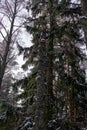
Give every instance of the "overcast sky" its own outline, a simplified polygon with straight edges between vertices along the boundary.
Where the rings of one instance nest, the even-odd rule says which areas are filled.
[[[32,44],[31,39],[32,41],[32,36],[27,32],[25,28],[22,28],[18,37],[19,38],[17,38],[19,43],[24,47],[30,47]],[[17,59],[16,59],[19,65],[19,67],[14,67],[13,73],[16,78],[18,74],[19,75],[21,76],[21,73],[23,73],[23,71],[25,76],[26,74],[23,70],[21,67],[21,66],[24,62],[23,59],[23,55],[19,56],[17,56]],[[23,17],[27,16],[27,11],[28,10],[24,9],[20,12],[20,16],[22,13],[22,16],[25,16]],[[3,20],[3,22],[6,22],[4,23],[8,30],[9,28],[9,23],[7,19]],[[86,53],[87,55],[86,46],[81,46],[82,49],[83,47],[84,53]],[[22,17],[21,21],[18,19],[16,21],[17,26],[18,25],[23,19]],[[77,2],[80,3],[80,0],[72,0],[72,2],[77,3]],[[6,35],[3,29],[2,31],[4,34],[5,35]],[[0,42],[2,39],[0,35],[0,37]],[[17,49],[16,50],[17,52]],[[31,67],[30,68],[31,70]]]
[[[22,27],[20,31],[18,32],[20,32],[18,36],[16,37],[18,41],[18,43],[22,45],[24,47],[30,47],[32,44],[31,39],[32,41],[32,36],[28,33],[24,27]],[[8,32],[10,30],[9,26],[10,28],[10,23],[8,17],[6,17],[2,14],[4,14],[3,11],[4,13],[4,8],[2,8],[2,5],[4,5],[4,0],[0,1],[3,3],[1,4],[0,2],[0,8],[1,6],[0,11],[0,21],[2,21],[2,22]],[[14,30],[15,29],[19,26],[20,25],[26,20],[23,18],[27,17],[28,14],[26,9],[25,6],[26,5],[23,5],[24,7],[18,14],[18,16],[22,16],[20,18],[20,19],[17,17],[15,21],[15,25],[16,25],[18,26],[16,27],[17,26],[15,26]],[[17,56],[17,59],[16,59],[19,65],[19,68],[18,66],[14,66],[14,67],[13,71],[12,71],[15,77],[17,77],[17,74],[18,76],[20,72],[20,74],[23,73],[23,69],[21,69],[21,65],[24,63],[23,59],[23,55],[21,56]],[[0,26],[0,30],[4,36],[5,38],[6,34],[6,33],[4,29]],[[3,40],[3,38],[1,34],[0,35],[0,42],[4,41]],[[17,48],[15,45],[15,54],[17,54],[18,50],[17,52]],[[12,6],[13,2],[12,0],[8,0],[9,4],[10,3],[10,1]],[[21,2],[20,5],[21,4],[20,8],[21,10],[22,6]]]

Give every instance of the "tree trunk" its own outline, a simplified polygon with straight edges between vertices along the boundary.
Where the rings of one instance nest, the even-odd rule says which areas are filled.
[[[46,76],[46,71],[47,65],[46,67],[47,62],[46,57],[47,59],[46,54],[46,46],[45,42],[46,42],[44,38],[42,37],[40,40],[39,50],[38,54],[39,58],[38,73],[37,78],[37,95],[36,110],[36,114],[35,121],[36,123],[35,130],[47,130],[47,98],[46,100],[47,96],[47,91]]]
[[[81,21],[85,35],[86,43],[87,46],[87,18],[84,17],[81,19]],[[81,0],[82,9],[83,15],[84,16],[86,16],[87,17],[87,0]]]
[[[53,55],[54,49],[53,48],[54,44],[53,46],[54,38],[54,34],[51,33],[54,31],[54,27],[55,23],[54,24],[55,18],[55,13],[53,5],[53,0],[49,0],[49,18],[50,24],[49,22],[50,26],[50,34],[47,45],[47,56],[48,60],[47,69],[47,95],[48,99],[47,97],[48,102],[47,100],[48,104],[47,109],[48,113],[47,111],[48,115],[48,120],[51,120],[52,115],[53,111],[53,61],[54,55],[53,57],[54,53]]]
[[[87,15],[87,0],[81,0],[82,7],[83,15]]]

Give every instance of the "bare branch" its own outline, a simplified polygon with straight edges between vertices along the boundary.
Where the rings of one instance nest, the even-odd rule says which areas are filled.
[[[3,61],[3,57],[0,53],[0,57]]]
[[[22,6],[20,9],[20,6],[17,10],[17,15],[23,8]]]
[[[4,40],[7,42],[6,38],[0,30],[0,33]]]
[[[13,55],[7,59],[6,64],[8,64],[12,63],[12,61],[15,57],[15,55]]]
[[[10,9],[12,14],[13,14],[13,10],[11,4],[7,1],[9,0],[6,0],[7,3]]]
[[[8,36],[8,32],[6,28],[2,22],[0,22],[1,27],[2,26]]]
[[[3,12],[0,11],[0,13],[4,15],[5,18],[6,16],[11,23],[11,19],[9,18],[11,18],[7,13]]]
[[[13,11],[11,6],[9,2],[7,1],[9,0],[5,0],[6,5],[9,12],[12,17],[13,15]]]
[[[0,90],[1,88],[1,87],[3,79],[4,73],[5,75],[6,67],[7,69],[9,65],[11,65],[12,60],[14,57],[12,53],[11,52],[12,48],[11,48],[13,43],[16,42],[16,38],[14,40],[12,39],[16,36],[17,38],[18,32],[19,34],[20,29],[25,23],[24,19],[21,24],[21,20],[18,24],[18,26],[15,26],[15,22],[18,14],[18,12],[20,16],[21,15],[20,11],[22,11],[23,7],[22,2],[24,2],[24,0],[3,0],[6,2],[2,2],[2,4],[0,6],[0,12],[5,18],[3,20],[4,22],[6,17],[7,19],[8,17],[9,23],[10,21],[9,32],[7,31],[7,27],[9,26],[5,27],[6,23],[5,24],[1,22],[0,23],[6,33],[8,37],[4,36],[4,34],[1,30],[0,33],[6,43],[6,45],[4,49],[3,60],[1,67],[2,71],[0,75]]]
[[[19,26],[18,27],[18,28],[14,30],[13,34],[19,30],[26,22],[24,22]]]

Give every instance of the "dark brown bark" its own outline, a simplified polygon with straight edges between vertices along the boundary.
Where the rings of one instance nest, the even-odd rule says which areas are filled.
[[[48,128],[48,124],[49,120],[51,120],[53,112],[53,48],[54,34],[52,34],[52,33],[54,29],[54,21],[55,17],[53,16],[55,16],[53,12],[54,12],[53,9],[53,0],[49,0],[49,19],[50,23],[49,21],[50,26],[49,35],[50,33],[48,40],[47,38],[47,42],[45,36],[44,38],[40,40],[39,51],[38,56],[39,54],[39,64],[38,71],[37,88],[37,104],[36,117],[35,121],[36,119],[36,129],[34,130],[47,130]],[[44,32],[41,32],[46,35],[44,30]],[[43,24],[42,26],[44,26]]]
[[[87,15],[87,0],[81,0],[82,8],[83,14],[86,15]]]
[[[47,108],[46,110],[47,106],[47,98],[46,100],[47,96],[47,91],[46,76],[46,66],[47,62],[46,57],[46,52],[45,41],[46,43],[45,39],[42,38],[40,41],[38,56],[39,56],[38,72],[37,79],[37,98],[36,107],[37,105],[36,110],[36,115],[35,119],[36,125],[35,130],[47,130]]]
[[[86,46],[87,44],[87,18],[82,18],[81,21],[83,28],[85,36],[86,42]],[[87,17],[87,0],[81,0],[82,9],[83,15]]]
[[[51,120],[52,115],[53,111],[53,53],[54,51],[53,46],[54,38],[54,34],[51,33],[54,31],[54,27],[55,23],[54,24],[55,18],[55,11],[53,9],[53,1],[51,0],[49,0],[49,12],[50,26],[50,34],[47,45],[47,52],[48,56],[47,54],[48,62],[47,66],[48,64],[47,69],[47,98],[48,96],[47,101],[48,99],[47,103],[48,101],[47,110],[48,115],[47,116],[48,120]]]

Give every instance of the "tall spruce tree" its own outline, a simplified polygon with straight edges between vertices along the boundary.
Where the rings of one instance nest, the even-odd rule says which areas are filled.
[[[85,57],[78,46],[78,43],[82,44],[83,43],[83,39],[81,39],[80,34],[80,29],[79,17],[77,17],[81,15],[81,6],[78,4],[73,3],[69,0],[70,1],[63,1],[59,2],[55,1],[56,2],[50,1],[33,1],[32,4],[33,5],[32,10],[33,14],[33,18],[29,18],[31,19],[29,20],[34,22],[34,27],[27,26],[27,30],[32,32],[33,36],[33,42],[38,45],[40,44],[40,33],[43,33],[40,31],[43,27],[44,28],[43,23],[43,18],[46,25],[45,26],[46,30],[44,29],[44,35],[43,42],[46,42],[46,46],[45,51],[47,55],[46,54],[46,58],[44,61],[47,59],[46,78],[45,76],[47,83],[47,95],[45,95],[47,99],[47,114],[49,114],[48,119],[52,119],[53,114],[60,115],[57,117],[69,117],[72,121],[76,121],[78,117],[80,110],[80,109],[79,105],[77,105],[79,98],[78,100],[78,95],[80,92],[79,88],[81,88],[80,82],[82,85],[85,81],[84,70],[81,70],[79,64]],[[37,47],[38,52],[39,51],[40,47]],[[39,63],[39,59],[37,57],[38,61]],[[60,100],[63,99],[64,101]],[[38,89],[38,84],[37,87]],[[54,105],[55,107],[52,106]]]
[[[35,107],[34,111],[35,125],[34,129],[39,130],[44,130],[51,129],[56,130],[56,128],[66,130],[71,129],[82,129],[83,125],[86,127],[86,120],[87,116],[86,111],[87,105],[83,102],[86,102],[86,94],[87,88],[85,84],[85,75],[84,71],[80,67],[80,63],[86,58],[79,45],[82,45],[84,43],[84,39],[81,38],[81,24],[79,18],[82,14],[80,4],[74,3],[70,0],[63,0],[59,1],[45,0],[44,1],[38,0],[34,0],[27,4],[27,9],[31,9],[32,13],[31,17],[27,17],[29,21],[26,24],[26,28],[33,36],[33,43],[32,47],[28,48],[21,48],[25,55],[26,60],[26,64],[22,67],[26,68],[27,65],[33,64],[33,68],[31,72],[30,76],[28,75],[26,83],[26,77],[23,81],[22,87],[24,91],[23,94],[26,95],[22,98],[26,103],[25,105],[28,109],[27,114],[31,113],[30,112],[29,105],[29,99],[31,99],[31,107],[32,105],[32,97],[35,98]],[[27,129],[31,127],[26,127],[22,127],[17,129]],[[36,91],[33,93],[33,88]],[[36,96],[30,96],[33,94]],[[32,90],[31,94],[29,92]]]

